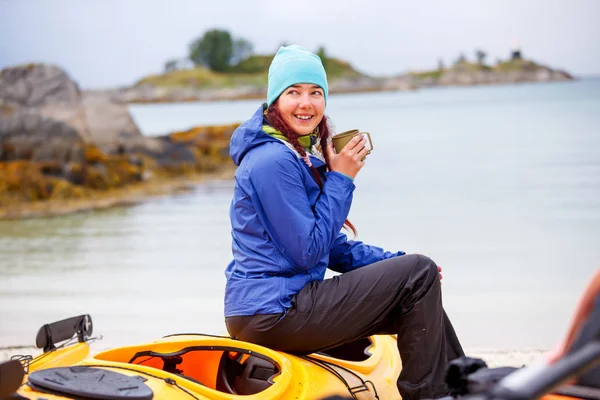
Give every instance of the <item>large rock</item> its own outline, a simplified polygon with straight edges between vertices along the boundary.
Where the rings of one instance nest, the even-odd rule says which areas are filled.
[[[56,66],[41,64],[32,64],[4,69],[0,73],[0,101],[16,109],[28,109],[28,114],[35,113],[42,117],[64,123],[74,129],[83,140],[88,139],[89,135],[80,91],[75,82],[70,79],[66,73]],[[11,113],[0,117],[4,119],[11,119],[15,125],[21,122],[16,120],[23,114],[17,113]],[[4,132],[0,130],[0,138]]]
[[[61,121],[45,117],[31,108],[22,107],[11,111],[9,116],[0,114],[0,161],[28,160],[35,161],[48,161],[52,160],[66,163],[74,161],[79,162],[83,160],[83,139],[73,126]],[[8,108],[5,104],[4,109]]]
[[[36,161],[81,162],[83,158],[83,143],[96,143],[104,148],[117,149],[124,140],[143,137],[130,115],[125,104],[108,95],[81,92],[76,84],[66,73],[56,66],[40,64],[32,64],[0,70],[0,161],[27,160]]]
[[[103,147],[129,139],[142,137],[142,135],[128,111],[126,104],[105,93],[88,91],[83,93],[83,104],[91,140]]]

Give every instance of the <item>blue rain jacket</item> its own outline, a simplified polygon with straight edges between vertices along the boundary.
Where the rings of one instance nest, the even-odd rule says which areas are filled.
[[[321,191],[308,167],[295,151],[288,147],[286,143],[263,132],[263,110],[262,105],[251,118],[235,130],[230,143],[230,155],[238,167],[235,176],[235,187],[230,209],[233,261],[226,267],[225,316],[284,313],[291,305],[292,298],[308,283],[315,280],[323,280],[326,267],[342,273],[385,259],[404,254],[387,252],[380,248],[349,240],[340,232],[349,212],[355,186],[351,179],[337,172],[327,172],[324,176],[326,180]],[[324,161],[310,154],[311,163],[321,171],[325,172]]]

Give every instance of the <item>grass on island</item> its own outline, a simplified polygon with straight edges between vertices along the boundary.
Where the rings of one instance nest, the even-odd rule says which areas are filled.
[[[533,61],[521,59],[516,59],[514,60],[509,60],[500,62],[494,67],[494,71],[501,72],[507,72],[525,70],[534,70],[538,68],[542,68],[542,66],[537,64]]]
[[[200,66],[190,69],[183,69],[161,74],[148,76],[137,82],[136,86],[147,84],[158,87],[199,88],[203,89],[220,88],[231,88],[245,86],[260,88],[267,86],[268,68],[274,55],[253,55],[225,73],[219,73]],[[348,62],[333,58],[328,58],[325,64],[328,77],[331,80],[342,78],[353,78],[366,76],[353,68]]]
[[[233,73],[217,73],[203,67],[195,67],[197,68],[180,70],[158,75],[150,75],[137,82],[135,86],[146,85],[146,84],[158,87],[178,87],[182,88],[187,87],[208,89],[213,88],[232,88],[238,86],[244,85],[260,87],[266,85],[267,81],[267,75],[260,73],[245,73],[241,74]]]

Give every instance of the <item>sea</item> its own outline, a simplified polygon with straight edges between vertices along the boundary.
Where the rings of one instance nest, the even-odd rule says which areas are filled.
[[[570,82],[423,89],[414,91],[330,95],[326,111],[338,132],[356,128],[371,133],[374,148],[355,181],[356,188],[349,218],[358,229],[358,240],[390,250],[426,254],[443,267],[443,302],[465,348],[497,351],[550,350],[565,333],[577,301],[590,277],[600,266],[600,80],[589,79]],[[212,180],[199,184],[188,192],[153,198],[138,205],[45,218],[0,221],[0,348],[34,345],[36,332],[45,323],[81,314],[91,314],[95,335],[103,348],[153,341],[167,334],[188,332],[225,334],[223,311],[224,270],[232,257],[228,210],[234,184],[233,180]],[[133,105],[130,112],[144,135],[152,136],[199,125],[243,122],[261,105],[259,100]]]

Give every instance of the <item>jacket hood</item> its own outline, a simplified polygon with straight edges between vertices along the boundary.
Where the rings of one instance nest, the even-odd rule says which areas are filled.
[[[231,139],[229,152],[232,159],[238,167],[246,153],[251,149],[267,142],[277,141],[278,139],[274,138],[267,134],[262,130],[263,120],[263,105],[261,105],[251,118],[238,127],[234,132]]]

